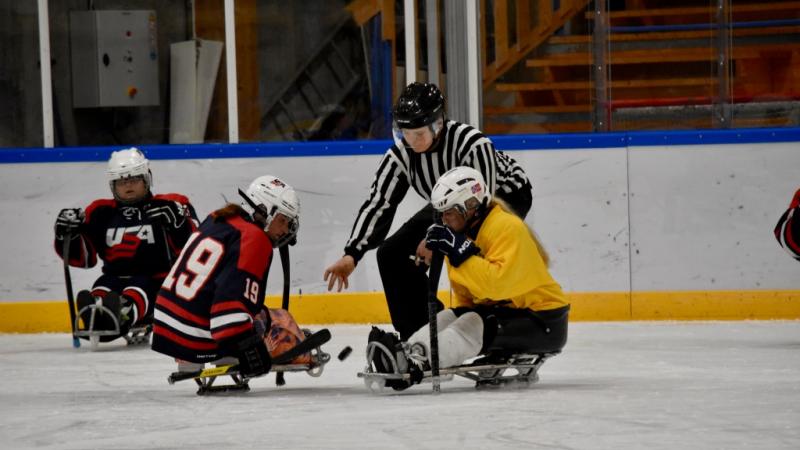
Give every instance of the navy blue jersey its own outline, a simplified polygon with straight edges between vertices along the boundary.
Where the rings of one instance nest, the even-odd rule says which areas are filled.
[[[268,270],[272,257],[272,244],[262,229],[240,215],[222,218],[211,214],[190,238],[163,284],[156,301],[152,345],[153,350],[187,361],[205,362],[233,355],[236,343],[255,334],[253,319],[262,309]]]
[[[103,260],[103,273],[115,276],[148,276],[156,278],[163,278],[171,267],[171,258],[178,254],[189,237],[196,229],[197,218],[194,209],[185,196],[178,194],[161,194],[154,196],[150,195],[145,200],[132,204],[124,204],[112,199],[103,199],[94,201],[86,208],[84,221],[80,227],[80,235],[70,242],[69,264],[76,267],[89,268],[96,266],[98,258]],[[169,202],[180,204],[187,218],[179,228],[149,219],[144,212],[144,208],[151,205],[155,206]],[[60,241],[55,241],[56,252],[62,257],[63,248]]]

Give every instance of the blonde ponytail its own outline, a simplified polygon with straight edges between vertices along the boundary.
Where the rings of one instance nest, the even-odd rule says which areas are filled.
[[[550,258],[548,253],[541,243],[539,237],[527,222],[523,221],[530,234],[545,265],[549,267]],[[506,212],[517,215],[511,206],[506,202],[500,198],[494,197],[489,204],[489,209],[496,205]]]

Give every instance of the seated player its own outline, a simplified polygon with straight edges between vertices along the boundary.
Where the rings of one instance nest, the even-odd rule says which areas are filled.
[[[93,331],[114,330],[119,329],[119,334],[105,335],[99,339],[104,342],[126,335],[130,328],[151,324],[155,296],[172,264],[172,260],[196,228],[196,214],[187,197],[179,194],[152,194],[153,179],[147,158],[136,147],[113,152],[108,162],[107,176],[113,198],[93,201],[86,209],[70,208],[61,210],[55,223],[55,250],[64,259],[65,240],[68,240],[68,261],[71,266],[86,268],[95,267],[99,258],[103,260],[102,275],[95,281],[91,290],[83,290],[78,293],[76,303],[86,330],[91,324],[91,308],[86,308],[99,300],[104,307],[95,314]]]
[[[795,259],[800,261],[800,189],[798,189],[793,198],[788,208],[781,216],[774,230],[775,235],[781,246]]]
[[[436,211],[442,214],[442,223],[435,223],[427,230],[426,245],[429,250],[444,253],[455,306],[437,314],[439,363],[441,368],[457,366],[479,355],[485,355],[488,361],[500,361],[513,354],[536,354],[560,351],[566,343],[569,306],[559,285],[547,271],[548,256],[529,227],[501,201],[492,198],[480,173],[470,167],[457,167],[445,173],[432,189],[431,202]],[[393,368],[412,374],[412,383],[399,380],[388,380],[387,385],[399,390],[421,380],[421,371],[429,369],[429,324],[416,331],[406,342],[400,342],[397,335],[373,328],[368,340],[379,342],[392,353],[376,351],[372,362],[378,372],[394,372]]]
[[[299,227],[299,201],[293,188],[274,176],[267,175],[255,179],[244,193],[239,191],[244,200],[241,205],[230,204],[211,213],[189,240],[163,284],[156,300],[152,349],[177,359],[180,371],[196,370],[207,362],[217,362],[224,358],[236,358],[240,366],[239,372],[248,377],[263,375],[271,368],[270,342],[280,346],[287,332],[291,345],[301,340],[291,318],[280,312],[274,319],[263,304],[268,273],[274,253],[272,249],[293,243]],[[273,336],[271,325],[280,321],[289,323],[280,325],[286,332],[277,332]],[[272,331],[265,336],[266,329]]]

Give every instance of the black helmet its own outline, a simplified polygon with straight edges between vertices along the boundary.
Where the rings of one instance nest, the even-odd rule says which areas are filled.
[[[393,118],[398,129],[414,129],[429,125],[441,117],[443,117],[444,111],[444,98],[440,90],[435,84],[427,83],[413,82],[404,89],[397,101],[393,110]]]

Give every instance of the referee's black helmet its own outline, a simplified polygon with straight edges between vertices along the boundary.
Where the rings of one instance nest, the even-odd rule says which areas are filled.
[[[396,103],[393,110],[393,119],[397,127],[401,129],[415,129],[431,124],[444,115],[444,98],[440,90],[435,84],[427,83],[413,82],[406,87],[401,94]]]

